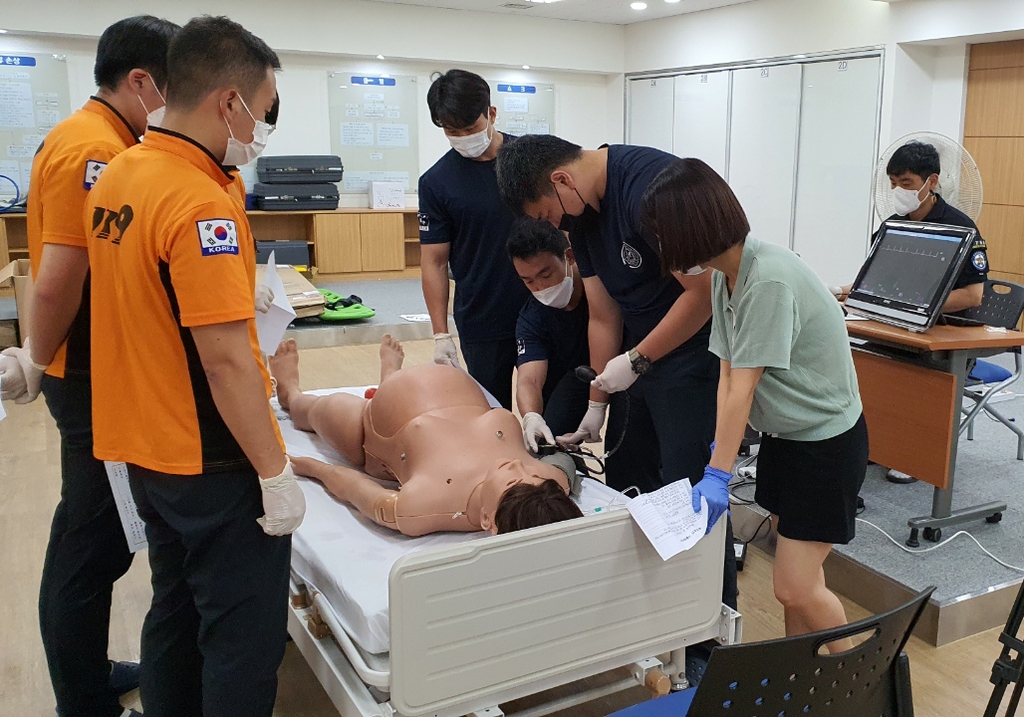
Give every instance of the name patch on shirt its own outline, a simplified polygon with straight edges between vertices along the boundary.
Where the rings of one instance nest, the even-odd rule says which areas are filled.
[[[429,215],[424,212],[419,212],[418,214],[419,230],[426,232],[430,230]]]
[[[642,266],[643,258],[639,251],[627,243],[623,242],[621,252],[621,259],[626,266],[632,269],[637,269]]]
[[[83,186],[86,190],[90,190],[98,180],[101,175],[108,165],[106,163],[94,160],[87,160],[85,164]]]
[[[223,254],[238,254],[239,250],[235,222],[227,219],[209,219],[196,222],[203,256],[211,256]]]

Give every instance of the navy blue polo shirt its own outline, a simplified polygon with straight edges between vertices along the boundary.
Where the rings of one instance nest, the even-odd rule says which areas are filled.
[[[590,364],[588,339],[589,307],[584,294],[579,305],[570,311],[546,306],[531,296],[520,312],[516,328],[517,352],[517,367],[535,361],[548,361],[547,376],[557,382],[568,372],[579,366]]]
[[[456,284],[453,313],[462,343],[480,343],[514,338],[518,315],[529,294],[507,254],[506,245],[515,216],[499,197],[494,161],[479,162],[464,157],[451,149],[419,179],[419,219],[421,244],[450,243],[449,265]],[[506,134],[504,142],[515,139]]]
[[[979,232],[975,238],[971,253],[964,264],[953,288],[958,289],[987,281],[989,265],[987,254],[987,245]],[[974,229],[978,229],[974,221],[964,213],[944,200],[941,196],[936,194],[936,204],[921,221],[927,223],[935,223]],[[909,217],[893,214],[888,220],[909,221]],[[878,232],[872,237],[872,243],[878,239]]]
[[[644,238],[641,227],[641,205],[644,192],[657,175],[678,157],[653,148],[612,144],[608,148],[606,189],[597,215],[568,235],[582,277],[598,276],[621,310],[625,328],[625,346],[636,345],[655,328],[684,290],[676,278],[662,275],[659,258],[649,242]],[[708,344],[711,320],[682,346]]]

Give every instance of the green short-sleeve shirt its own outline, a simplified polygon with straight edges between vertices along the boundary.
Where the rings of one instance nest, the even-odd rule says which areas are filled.
[[[765,368],[756,390],[748,422],[757,430],[791,440],[814,441],[829,439],[852,428],[863,411],[842,308],[811,269],[793,251],[749,237],[745,241],[736,287],[730,297],[725,275],[715,270],[713,277],[713,321],[709,350],[734,368]]]

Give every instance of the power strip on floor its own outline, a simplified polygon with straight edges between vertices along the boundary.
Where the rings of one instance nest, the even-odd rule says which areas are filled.
[[[1004,390],[992,396],[988,402],[990,404],[1012,400],[1018,396],[1014,391],[1005,388]],[[986,389],[982,386],[976,387],[968,387],[966,390],[974,394],[979,397],[983,396]]]

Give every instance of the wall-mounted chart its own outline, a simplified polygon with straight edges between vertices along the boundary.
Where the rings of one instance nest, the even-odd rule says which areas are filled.
[[[66,64],[62,58],[49,54],[6,54],[0,51],[0,205],[7,205],[17,199],[23,203],[29,187],[32,163],[36,150],[50,129],[70,114],[69,85]]]
[[[328,75],[328,93],[332,151],[341,157],[345,169],[340,191],[350,193],[366,193],[370,181],[401,181],[407,190],[415,191],[415,182],[419,176],[417,130],[417,117],[420,89],[415,76],[361,76],[331,71]]]
[[[554,134],[554,115],[555,111],[554,94],[554,84],[515,84],[493,81],[487,81],[491,89],[491,100],[497,111],[497,129],[511,135],[520,136],[526,134]]]

